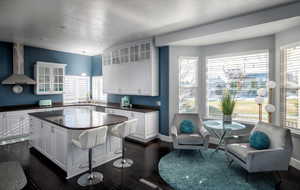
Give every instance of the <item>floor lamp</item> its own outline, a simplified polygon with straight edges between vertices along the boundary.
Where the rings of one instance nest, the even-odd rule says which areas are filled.
[[[268,103],[265,107],[266,112],[268,112],[268,119],[269,123],[272,123],[272,113],[275,112],[276,108],[275,107],[272,103],[272,95],[273,91],[272,90],[276,87],[276,83],[273,81],[268,81],[266,85],[266,86],[269,90],[269,98]],[[258,104],[259,108],[259,121],[262,121],[262,105],[264,101],[264,98],[267,92],[265,88],[261,88],[257,90],[257,95],[259,95],[255,98],[255,102]]]
[[[266,84],[266,86],[269,90],[269,98],[268,103],[265,107],[265,109],[268,113],[268,119],[269,123],[272,123],[272,113],[276,111],[276,109],[274,105],[272,104],[273,98],[272,99],[273,94],[273,90],[276,86],[276,82],[272,81],[268,81]]]
[[[260,95],[259,94],[258,92],[258,96],[255,98],[255,102],[258,104],[259,108],[259,121],[262,121],[262,105],[264,101],[264,97]],[[259,93],[259,90],[258,91]]]

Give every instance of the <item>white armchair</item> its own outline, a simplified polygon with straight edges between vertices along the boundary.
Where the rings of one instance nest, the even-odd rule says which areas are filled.
[[[266,133],[270,139],[270,148],[263,150],[257,150],[253,148],[247,143],[243,143],[231,144],[227,145],[226,154],[230,158],[241,166],[245,169],[250,173],[258,172],[277,171],[284,171],[288,170],[288,168],[292,152],[292,143],[291,134],[289,129],[276,126],[263,122],[259,122],[253,129],[251,133],[255,131],[260,131]]]
[[[171,134],[173,141],[173,145],[174,149],[188,149],[192,150],[207,149],[208,147],[210,134],[209,133],[203,126],[202,121],[198,115],[199,114],[175,114],[171,130]],[[188,120],[192,121],[192,122],[196,128],[194,133],[190,134],[184,134],[180,132],[180,123],[184,120]]]

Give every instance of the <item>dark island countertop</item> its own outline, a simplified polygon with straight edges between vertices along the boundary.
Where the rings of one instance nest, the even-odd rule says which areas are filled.
[[[117,115],[94,111],[93,110],[73,108],[69,107],[71,108],[65,108],[61,110],[42,112],[29,113],[29,115],[62,127],[67,129],[76,130],[84,130],[101,127],[104,126],[108,126],[118,124],[126,121],[129,119],[126,117]]]
[[[59,108],[69,107],[76,106],[97,106],[101,107],[108,108],[118,109],[131,111],[145,113],[156,111],[160,110],[159,109],[159,107],[152,107],[140,105],[133,105],[133,107],[132,108],[126,107],[121,107],[120,104],[116,103],[86,103],[82,102],[84,103],[77,103],[67,104],[59,103],[55,103],[50,107],[41,107],[35,104],[31,105],[26,105],[6,106],[0,106],[0,112],[19,111],[25,110],[40,109]]]

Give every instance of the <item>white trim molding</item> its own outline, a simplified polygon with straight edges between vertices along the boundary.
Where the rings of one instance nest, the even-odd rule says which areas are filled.
[[[290,165],[299,170],[300,170],[300,160],[298,160],[292,157],[290,161]]]
[[[158,136],[161,141],[168,142],[172,142],[172,137],[171,136],[167,136],[162,134],[159,134]]]

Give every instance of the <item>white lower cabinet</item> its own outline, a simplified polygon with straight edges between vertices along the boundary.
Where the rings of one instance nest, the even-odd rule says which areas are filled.
[[[60,129],[54,125],[47,122],[44,122],[40,120],[33,117],[30,118],[31,122],[30,129],[31,133],[30,138],[30,142],[31,146],[32,146],[49,158],[62,168],[65,169],[66,165],[66,150],[67,132],[66,130]]]
[[[157,137],[158,133],[159,125],[159,113],[158,111],[148,112],[146,113],[129,111],[125,110],[109,108],[106,108],[105,111],[107,113],[119,115],[128,117],[129,121],[131,119],[138,119],[138,124],[136,129],[136,133],[130,136],[129,137],[133,139],[138,140],[142,142],[147,142]]]
[[[6,139],[7,135],[6,122],[6,113],[0,113],[0,140],[2,139]]]
[[[68,142],[68,134],[67,130],[61,128],[55,127],[52,128],[54,129],[52,133],[55,134],[53,138],[54,142],[53,144],[55,160],[58,165],[62,167],[66,167],[67,159],[67,148],[68,144],[65,142]]]

